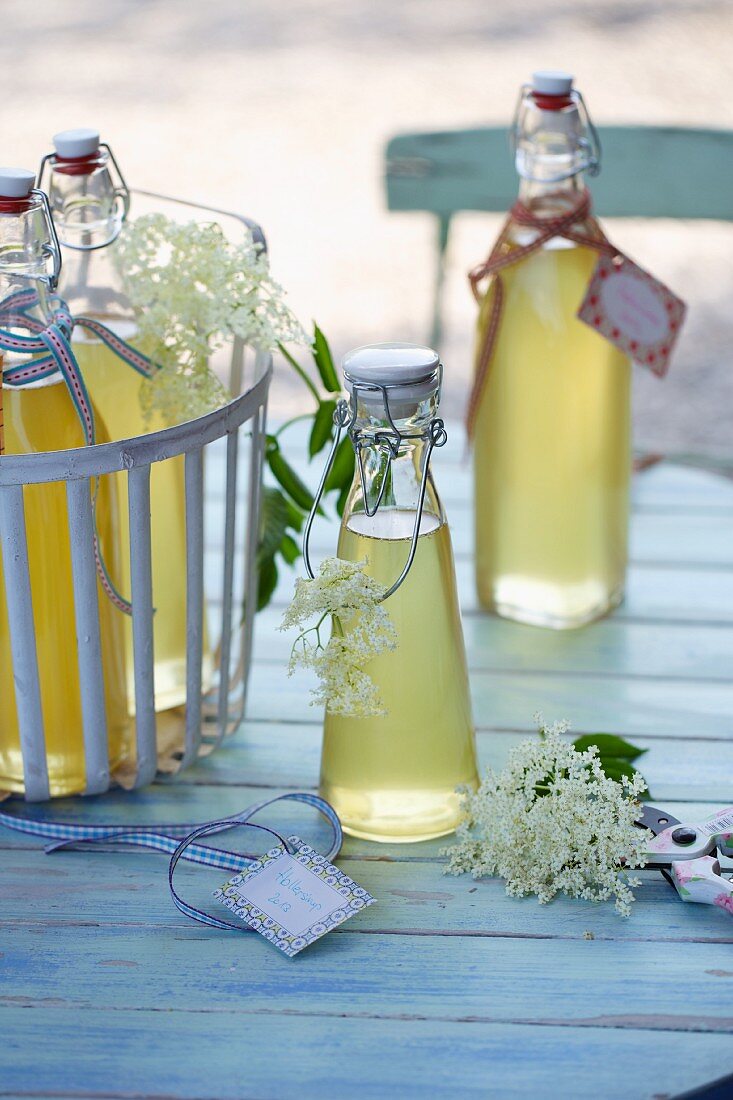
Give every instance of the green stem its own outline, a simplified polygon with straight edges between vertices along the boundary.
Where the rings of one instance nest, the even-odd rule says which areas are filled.
[[[292,425],[302,420],[309,420],[313,418],[313,413],[303,413],[305,414],[300,414],[288,420],[278,428],[274,434],[277,439],[280,435],[280,434]]]
[[[304,369],[293,357],[287,350],[282,343],[278,343],[278,348],[283,356],[290,364],[310,391],[316,401],[320,404],[320,396],[317,389],[309,377]]]
[[[291,658],[293,657],[296,647],[300,644],[302,647],[304,657],[307,650],[306,638],[308,634],[315,633],[317,640],[316,651],[324,649],[320,634],[320,628],[325,620],[328,618],[329,613],[325,612],[316,624],[301,632],[294,641],[291,650]]]

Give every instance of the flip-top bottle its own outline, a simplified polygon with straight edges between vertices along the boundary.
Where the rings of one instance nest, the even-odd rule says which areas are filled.
[[[592,215],[583,174],[598,172],[600,151],[593,127],[570,75],[543,72],[522,90],[514,130],[519,199],[488,261],[472,274],[472,285],[481,302],[477,336],[476,377],[468,416],[474,451],[476,579],[481,605],[509,618],[556,628],[577,626],[602,616],[622,600],[627,556],[628,495],[630,468],[630,363],[623,353],[575,316],[600,256],[592,244],[601,232]],[[532,246],[542,236],[542,247],[532,250]]]
[[[473,725],[450,533],[430,468],[430,453],[445,442],[445,430],[437,415],[443,367],[432,350],[407,344],[380,344],[357,349],[346,356],[342,364],[349,403],[343,401],[337,413],[356,450],[355,478],[344,511],[338,544],[339,558],[367,562],[367,572],[383,586],[387,610],[397,632],[397,648],[370,661],[366,669],[378,687],[388,714],[369,718],[346,717],[326,712],[320,781],[321,793],[336,807],[347,833],[376,840],[411,841],[451,833],[461,817],[456,786],[477,783]]]
[[[98,321],[134,348],[137,331],[135,316],[114,261],[115,245],[130,207],[130,193],[114,156],[95,130],[77,129],[54,135],[54,152],[43,159],[39,179],[48,178],[50,202],[64,257],[61,291],[74,316]],[[151,535],[154,617],[155,698],[158,712],[180,706],[186,699],[186,626],[185,503],[183,460],[181,456],[151,465]],[[125,439],[171,426],[159,412],[146,419],[141,410],[141,388],[149,382],[87,326],[74,325],[74,350],[90,391],[105,420],[112,439]],[[125,594],[130,593],[128,496],[126,475],[117,473],[119,521],[123,550],[118,586]],[[125,629],[129,706],[134,713],[134,694],[131,623]],[[203,688],[210,686],[212,661],[208,645],[204,646]]]
[[[60,327],[55,340],[63,342],[63,322],[54,292],[60,267],[60,256],[44,193],[34,188],[34,174],[20,169],[0,169],[0,326],[3,349],[3,398],[5,454],[17,455],[82,447],[88,442],[66,381],[45,350],[24,353],[22,341],[35,341],[54,324]],[[23,497],[37,664],[50,794],[59,795],[82,792],[86,785],[82,708],[75,630],[75,606],[65,483],[52,482],[25,485]],[[126,702],[122,614],[97,584],[109,761],[112,770],[125,762],[132,750]],[[0,564],[0,790],[24,791],[24,764],[17,710],[17,693],[29,690],[15,666],[3,571]],[[112,572],[120,567],[113,486],[105,479],[96,492],[95,518],[99,552]],[[91,406],[97,442],[107,442],[103,420]],[[48,272],[49,256],[53,262],[53,272]],[[19,340],[19,350],[13,350],[13,340]]]

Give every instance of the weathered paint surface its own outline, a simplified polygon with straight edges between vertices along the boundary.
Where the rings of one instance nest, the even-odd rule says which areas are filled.
[[[443,840],[401,847],[348,839],[340,860],[379,902],[292,961],[252,934],[239,936],[195,926],[173,908],[168,896],[165,860],[153,853],[94,850],[46,856],[33,838],[0,830],[0,1097],[60,1095],[238,1100],[342,1097],[353,1092],[368,1100],[483,1097],[644,1098],[660,1100],[732,1071],[733,925],[728,914],[705,906],[684,906],[657,872],[645,872],[631,919],[623,922],[611,909],[559,898],[548,906],[507,897],[500,881],[444,876]],[[459,559],[481,764],[500,767],[512,745],[531,729],[533,710],[570,719],[578,732],[609,729],[630,735],[649,750],[642,763],[654,796],[678,817],[701,817],[732,798],[733,774],[726,751],[733,734],[733,635],[732,484],[699,471],[661,466],[636,478],[634,536],[639,553],[627,606],[611,619],[581,632],[558,636],[481,616],[472,601],[468,556]],[[93,822],[197,821],[235,812],[271,790],[315,786],[318,770],[320,715],[307,702],[308,681],[285,679],[277,608],[259,618],[248,720],[229,745],[188,769],[177,784],[35,806],[34,813]],[[308,808],[286,804],[263,815],[263,821],[317,842],[326,835]],[[450,510],[459,545],[470,546],[467,482],[450,462],[446,485],[458,499]],[[204,906],[223,873],[184,865],[178,883],[187,901]],[[224,501],[216,496],[216,469],[207,467],[206,549],[223,539]],[[247,849],[253,841],[244,833],[227,838]],[[323,549],[334,532],[322,527]]]

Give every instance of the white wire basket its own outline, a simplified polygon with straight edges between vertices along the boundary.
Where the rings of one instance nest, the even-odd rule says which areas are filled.
[[[24,506],[24,486],[52,482],[65,482],[70,542],[75,624],[69,624],[69,638],[76,636],[86,783],[83,794],[96,796],[118,783],[133,789],[173,775],[216,747],[239,725],[244,715],[256,608],[258,535],[267,399],[272,370],[271,354],[251,350],[235,339],[218,371],[227,370],[232,399],[222,408],[191,421],[131,439],[68,450],[0,457],[0,540],[26,801],[49,799],[50,793]],[[134,763],[122,781],[110,768],[99,611],[100,596],[95,562],[92,480],[119,472],[127,478],[134,680]],[[177,743],[165,745],[155,705],[150,475],[153,465],[178,456],[185,456],[186,700]],[[244,225],[265,248],[261,229],[244,217],[167,197],[132,191],[136,214],[150,208],[201,220],[217,220],[231,233],[241,232]],[[211,687],[202,681],[204,634],[215,657]]]

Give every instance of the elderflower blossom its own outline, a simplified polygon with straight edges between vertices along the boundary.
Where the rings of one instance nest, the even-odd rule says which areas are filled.
[[[380,716],[386,713],[376,685],[363,667],[372,658],[396,647],[396,631],[381,601],[382,591],[378,583],[365,573],[366,561],[353,562],[334,557],[323,560],[315,579],[297,579],[293,600],[284,613],[281,630],[297,627],[302,629],[292,648],[288,671],[291,676],[298,666],[314,670],[321,683],[314,691],[311,705],[326,704],[330,713],[354,717]],[[330,637],[324,642],[322,631],[328,631],[327,619],[331,627]],[[315,619],[315,625],[305,626]]]
[[[234,336],[247,345],[273,351],[280,342],[308,342],[302,328],[284,301],[284,292],[270,274],[267,253],[255,243],[249,230],[241,244],[230,243],[218,223],[179,223],[161,214],[150,214],[127,223],[116,245],[115,260],[138,322],[137,347],[161,368],[142,392],[141,400],[146,416],[157,410],[171,423],[190,419],[225,404],[230,395],[209,367],[210,356]]]
[[[580,753],[563,736],[569,724],[561,721],[547,728],[538,715],[540,739],[526,739],[511,751],[507,766],[499,773],[489,770],[477,792],[463,791],[466,816],[457,833],[458,844],[444,851],[450,856],[447,872],[457,874],[470,871],[474,878],[497,874],[505,880],[507,894],[517,897],[535,893],[540,903],[548,903],[558,892],[592,901],[614,899],[617,913],[627,917],[640,879],[628,876],[627,870],[645,865],[643,832],[633,825],[641,809],[638,799],[646,783],[639,774],[616,781],[604,775],[595,745]]]

